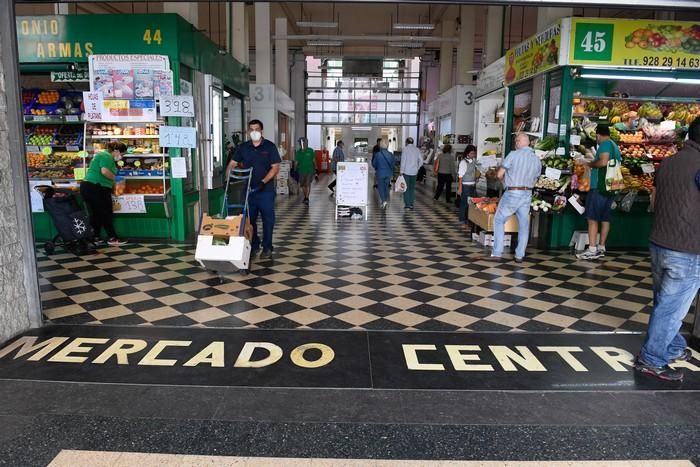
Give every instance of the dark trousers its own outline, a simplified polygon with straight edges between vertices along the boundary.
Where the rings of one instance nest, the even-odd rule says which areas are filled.
[[[328,188],[332,191],[334,191],[337,181],[337,175],[335,175],[335,177],[331,183],[329,185],[328,183]],[[335,170],[334,173],[335,174],[336,174]]]
[[[261,242],[258,234],[257,223],[258,215],[262,215],[263,231],[262,246],[263,250],[272,250],[272,240],[275,221],[275,216],[274,205],[276,193],[273,191],[256,191],[249,194],[248,203],[250,220],[253,228],[253,237],[251,246],[254,251],[260,248]]]
[[[459,219],[461,223],[466,223],[467,219],[468,198],[476,196],[476,185],[466,185],[462,184],[462,191],[460,200],[459,215]]]
[[[452,175],[450,174],[438,174],[437,183],[437,188],[434,197],[437,201],[442,193],[443,189],[446,189],[445,196],[446,202],[450,202],[451,193]]]
[[[117,237],[113,224],[112,190],[101,185],[90,182],[83,181],[80,186],[80,192],[82,197],[90,212],[90,222],[96,238],[99,238],[103,227],[106,231],[109,239]]]

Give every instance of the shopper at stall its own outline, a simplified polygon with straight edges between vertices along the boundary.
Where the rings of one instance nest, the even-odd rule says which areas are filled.
[[[403,195],[405,209],[413,210],[415,201],[415,192],[417,176],[419,169],[423,167],[424,161],[419,149],[415,146],[413,138],[410,137],[405,140],[405,146],[402,152],[400,166],[400,172],[404,178],[407,188]]]
[[[374,163],[376,155],[381,151],[383,138],[377,138],[376,143],[372,150],[372,152],[371,165],[374,166]],[[376,173],[375,176],[375,182],[373,186],[377,190],[378,186],[376,178]]]
[[[252,254],[256,253],[262,243],[258,234],[257,223],[258,215],[262,216],[263,231],[261,259],[271,259],[273,247],[272,242],[275,219],[274,203],[275,199],[275,192],[274,179],[279,171],[281,160],[275,144],[268,140],[263,138],[263,123],[259,120],[251,120],[248,125],[250,140],[240,145],[237,150],[227,168],[227,174],[236,167],[253,168],[251,184],[253,189],[249,196],[248,200],[250,219],[253,229]]]
[[[376,153],[372,164],[375,170],[375,175],[381,202],[382,209],[385,209],[388,203],[389,195],[389,185],[393,174],[394,162],[394,158],[387,148],[387,142],[381,139],[380,147],[381,145],[380,151]]]
[[[295,162],[296,170],[299,176],[299,184],[304,194],[304,198],[303,203],[309,205],[309,200],[310,188],[316,172],[316,164],[314,150],[308,146],[308,140],[304,137],[300,137],[298,141],[299,148],[296,152],[295,157]]]
[[[335,176],[334,180],[327,186],[331,192],[331,196],[333,196],[337,180],[337,166],[338,162],[345,162],[344,144],[341,139],[337,144],[332,156],[331,167],[332,171]]]
[[[529,136],[524,133],[517,133],[515,141],[516,149],[510,152],[497,172],[497,177],[504,181],[505,191],[498,204],[494,219],[494,245],[490,259],[494,261],[500,261],[504,247],[505,224],[508,218],[514,214],[518,217],[518,243],[515,253],[515,261],[519,263],[523,261],[529,237],[530,207],[532,199],[532,191],[541,171],[541,163],[533,149],[529,147]]]
[[[606,241],[611,228],[610,219],[612,208],[613,196],[600,191],[599,183],[604,181],[609,160],[612,159],[620,161],[622,156],[616,143],[611,140],[609,126],[597,125],[596,132],[598,146],[594,161],[589,164],[591,169],[590,184],[591,188],[586,197],[585,204],[585,213],[588,225],[589,246],[587,250],[576,255],[578,259],[589,260],[595,260],[605,256],[606,252]]]
[[[449,204],[451,201],[451,188],[454,174],[456,174],[455,165],[455,158],[452,152],[452,146],[446,143],[442,148],[441,152],[439,153],[434,165],[434,173],[437,177],[437,186],[434,199],[438,200],[444,189],[446,202]]]
[[[476,147],[472,145],[467,145],[458,166],[458,183],[457,194],[460,198],[459,219],[462,224],[467,225],[467,221],[466,214],[468,197],[476,197],[476,183],[480,175],[476,161]]]
[[[80,186],[80,193],[90,212],[90,222],[95,235],[95,243],[99,244],[103,242],[100,238],[103,227],[108,235],[107,245],[117,247],[128,243],[118,239],[113,223],[113,213],[112,192],[117,172],[116,162],[120,160],[127,149],[125,144],[118,141],[111,141],[106,145],[106,149],[96,153],[90,163],[85,177]]]
[[[653,202],[654,218],[650,239],[654,300],[645,341],[635,361],[635,369],[640,372],[666,381],[679,381],[683,379],[683,372],[670,368],[669,364],[690,359],[692,354],[679,330],[700,287],[700,217],[698,209],[700,205],[700,190],[695,181],[695,174],[700,174],[700,118],[696,118],[689,128],[688,138],[682,150],[672,157],[664,160],[656,174]]]

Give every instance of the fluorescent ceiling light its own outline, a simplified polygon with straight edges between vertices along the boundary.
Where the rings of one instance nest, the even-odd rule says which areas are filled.
[[[684,78],[678,78],[675,80],[679,83],[690,84],[700,84],[700,79]]]
[[[354,131],[371,131],[372,127],[364,127],[354,126],[350,128]]]
[[[396,41],[394,42],[388,42],[388,46],[390,47],[409,48],[421,48],[425,45],[421,42],[405,41]]]
[[[588,74],[584,73],[579,76],[582,78],[595,79],[618,80],[634,80],[643,81],[666,82],[674,82],[679,81],[675,78],[671,77],[630,75],[618,75]],[[700,80],[690,80],[696,82],[700,82]]]
[[[309,21],[308,21],[296,21],[296,25],[300,27],[311,28],[337,28],[339,23],[335,22]]]
[[[425,23],[416,23],[412,24],[406,23],[393,23],[393,29],[408,30],[435,30],[435,24]]]
[[[311,41],[307,41],[307,46],[342,46],[343,42],[339,40],[315,40]]]

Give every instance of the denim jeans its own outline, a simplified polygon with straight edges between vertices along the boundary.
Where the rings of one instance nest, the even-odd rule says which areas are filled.
[[[263,250],[273,250],[272,241],[275,218],[274,204],[276,195],[275,191],[260,191],[249,193],[248,203],[250,219],[253,229],[253,236],[251,244],[251,248],[255,251],[261,246],[260,238],[258,234],[257,221],[258,215],[262,215],[263,233],[262,244]]]
[[[519,228],[518,243],[515,254],[515,258],[524,258],[529,237],[529,217],[532,195],[530,191],[526,190],[508,190],[503,194],[498,205],[494,220],[494,244],[492,252],[492,256],[500,257],[503,253],[503,247],[505,231],[505,224],[507,220],[514,213],[517,217]]]
[[[656,367],[662,367],[681,354],[688,344],[679,332],[683,321],[700,286],[700,254],[686,253],[663,248],[652,243],[650,247],[652,267],[654,300],[654,306],[651,313],[646,338],[640,352],[642,359]]]
[[[415,197],[416,179],[415,175],[404,175],[403,176],[406,182],[407,189],[403,194],[404,202],[405,207],[414,207]]]
[[[391,174],[377,174],[377,182],[380,198],[382,202],[388,201],[389,197],[389,186],[391,179]]]
[[[462,223],[466,223],[467,218],[467,214],[468,198],[476,196],[476,185],[468,185],[462,184],[462,191],[460,199],[459,216],[459,221]]]

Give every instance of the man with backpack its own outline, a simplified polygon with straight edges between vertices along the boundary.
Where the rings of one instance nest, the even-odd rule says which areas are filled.
[[[583,252],[576,255],[578,259],[587,260],[594,260],[604,257],[606,252],[605,244],[610,231],[610,216],[612,211],[613,195],[606,191],[606,171],[610,160],[621,161],[621,154],[619,148],[615,142],[611,140],[609,127],[598,125],[596,131],[596,137],[598,145],[594,161],[589,164],[591,169],[590,188],[585,200],[585,210],[588,226],[589,248]],[[597,241],[599,232],[601,238]]]

